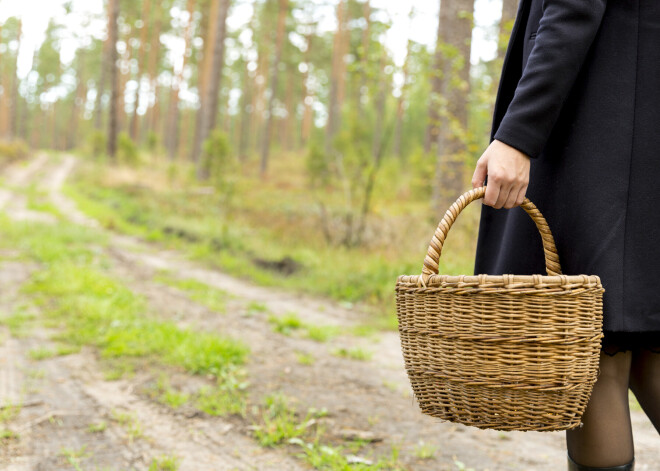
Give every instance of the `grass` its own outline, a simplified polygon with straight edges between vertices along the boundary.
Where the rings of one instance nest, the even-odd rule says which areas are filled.
[[[212,311],[219,313],[226,313],[226,301],[229,295],[226,291],[211,287],[206,284],[193,279],[182,279],[176,278],[167,273],[160,273],[155,280],[167,285],[172,286],[187,293],[192,300],[200,303]]]
[[[145,299],[135,294],[122,282],[108,275],[109,263],[95,247],[105,239],[96,231],[70,225],[55,226],[31,223],[12,222],[0,215],[0,249],[3,245],[20,247],[24,255],[41,265],[41,269],[36,271],[22,289],[42,311],[44,319],[60,329],[57,339],[74,350],[87,345],[96,347],[105,361],[108,379],[121,377],[135,368],[134,360],[143,359],[155,364],[175,367],[192,374],[217,377],[218,385],[209,395],[208,403],[218,403],[220,395],[215,389],[223,392],[231,391],[230,400],[244,408],[240,399],[244,392],[243,382],[232,376],[238,372],[236,367],[244,363],[249,353],[247,346],[239,341],[211,333],[179,328],[174,322],[160,320],[151,316]],[[2,319],[14,331],[23,330],[34,317],[27,309],[24,311]],[[58,352],[37,348],[31,355],[36,358],[43,358]],[[225,409],[237,410],[238,406],[223,407],[210,405],[206,408],[218,414]]]
[[[177,327],[175,323],[149,318],[144,315],[148,310],[146,302],[121,283],[95,268],[67,262],[62,262],[48,267],[36,274],[24,288],[25,292],[32,295],[43,307],[47,315],[61,321],[61,325],[66,331],[65,337],[75,345],[93,345],[99,348],[103,357],[146,357],[157,358],[161,363],[181,367],[192,374],[220,374],[227,365],[243,362],[247,354],[247,347],[236,341]]]
[[[180,459],[173,455],[163,455],[153,459],[150,464],[148,471],[178,471],[180,464]]]
[[[326,243],[321,229],[318,200],[307,186],[304,167],[299,156],[278,158],[279,171],[274,171],[268,181],[261,180],[244,171],[237,174],[236,196],[228,206],[220,193],[211,196],[195,191],[197,183],[188,179],[189,169],[181,167],[174,177],[158,162],[140,169],[112,168],[89,162],[64,191],[78,203],[81,210],[113,230],[138,236],[182,251],[234,275],[248,278],[259,284],[324,295],[345,303],[367,303],[377,314],[373,317],[390,319],[378,324],[378,328],[394,328],[394,283],[398,275],[419,273],[424,253],[437,222],[430,213],[428,192],[411,193],[412,175],[391,162],[385,178],[377,187],[374,197],[374,234],[387,233],[396,237],[370,236],[369,244],[363,247],[349,248]],[[462,214],[449,237],[449,256],[445,254],[440,261],[440,272],[450,274],[472,274],[475,238],[475,228],[479,213],[478,205],[471,205]],[[338,211],[341,206],[341,191],[336,189],[324,196],[326,206]],[[272,268],[286,259],[294,261],[294,272],[286,274]]]
[[[339,329],[334,326],[320,326],[307,323],[302,320],[297,313],[291,312],[279,316],[272,314],[268,315],[268,320],[272,325],[275,332],[285,335],[291,335],[297,331],[302,332],[303,337],[319,342],[326,342],[333,338],[339,334]]]
[[[266,305],[262,303],[251,301],[247,306],[246,310],[246,314],[249,316],[253,316],[259,314],[268,312],[268,309]]]
[[[359,458],[351,454],[358,451],[365,443],[352,443],[348,450],[343,447],[330,445],[324,438],[325,432],[319,421],[328,414],[326,410],[309,409],[304,415],[297,412],[291,404],[291,400],[280,394],[274,394],[266,397],[251,428],[256,439],[260,445],[266,447],[289,446],[298,446],[301,450],[297,455],[315,469],[325,471],[355,471],[398,470],[403,469],[399,463],[397,448],[392,448],[390,456],[377,459]]]
[[[420,441],[415,447],[414,452],[414,456],[422,460],[426,460],[433,459],[437,451],[437,447],[427,443]]]
[[[340,357],[360,361],[367,361],[371,359],[372,353],[365,350],[359,347],[343,348],[334,349],[333,354]]]
[[[335,326],[328,326],[306,325],[305,337],[318,342],[327,342],[331,339],[339,335],[339,329]]]
[[[14,439],[18,438],[18,434],[8,428],[8,424],[12,421],[17,418],[21,411],[22,407],[20,403],[15,404],[11,403],[2,404],[3,407],[0,410],[0,443],[5,440]]]
[[[56,356],[56,351],[46,347],[38,347],[33,349],[28,352],[30,359],[37,361],[49,358]]]
[[[104,432],[107,428],[107,422],[102,420],[103,421],[96,422],[89,424],[87,430],[91,433],[95,434],[96,433],[100,433]]]
[[[167,375],[161,374],[152,390],[150,392],[150,396],[159,402],[173,409],[177,409],[190,401],[190,394],[185,393],[178,391],[171,386]]]
[[[296,352],[296,357],[299,364],[306,365],[310,365],[314,364],[315,360],[315,358],[310,354],[302,352]]]
[[[191,404],[197,409],[211,416],[224,416],[232,414],[243,417],[246,415],[247,405],[246,392],[248,384],[244,379],[246,373],[242,370],[224,371],[223,376],[216,378],[215,384],[204,386],[194,393],[187,393],[179,391],[172,387],[166,375],[161,375],[149,394],[155,400],[173,409],[177,409],[186,404]]]
[[[313,411],[308,413],[304,420],[299,420],[295,410],[290,405],[290,400],[280,394],[266,396],[264,406],[261,413],[260,422],[253,424],[253,429],[254,435],[260,445],[266,447],[270,447],[288,442],[292,439],[300,437],[307,433],[308,429],[316,424]]]
[[[113,420],[117,422],[125,431],[130,443],[137,439],[144,437],[142,426],[135,414],[128,412],[113,410],[111,414]]]
[[[77,471],[82,471],[82,468],[80,464],[80,461],[91,456],[91,455],[86,449],[85,445],[80,448],[76,449],[68,448],[62,448],[60,451],[60,455],[65,458],[70,465]]]
[[[35,319],[35,314],[28,310],[26,306],[20,306],[18,311],[9,315],[0,317],[0,324],[7,326],[12,336],[18,338],[26,337],[30,332],[32,324]]]
[[[272,325],[275,332],[285,335],[290,335],[293,331],[297,330],[302,329],[304,325],[303,322],[297,314],[293,312],[290,312],[283,315],[279,316],[273,314],[269,315],[268,320]]]

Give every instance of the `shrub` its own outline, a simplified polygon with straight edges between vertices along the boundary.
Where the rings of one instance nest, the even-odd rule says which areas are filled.
[[[15,161],[25,159],[28,155],[28,148],[27,144],[23,141],[19,140],[14,140],[12,141],[0,141],[0,163],[5,164]]]
[[[127,133],[123,132],[118,135],[118,145],[117,149],[118,157],[119,162],[124,163],[130,165],[135,165],[139,163],[139,155],[138,150],[136,145]]]

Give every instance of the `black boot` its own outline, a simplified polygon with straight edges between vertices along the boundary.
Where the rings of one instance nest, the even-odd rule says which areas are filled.
[[[610,467],[593,467],[580,465],[575,462],[569,455],[567,455],[568,461],[568,471],[634,471],[634,458],[630,463],[618,466]]]

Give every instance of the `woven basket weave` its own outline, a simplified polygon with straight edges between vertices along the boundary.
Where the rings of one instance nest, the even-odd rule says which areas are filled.
[[[459,213],[471,202],[484,196],[486,187],[482,186],[465,193],[447,210],[430,244],[421,276],[399,276],[396,286],[398,324],[405,365],[415,397],[423,413],[446,420],[487,429],[553,431],[578,427],[597,376],[602,334],[602,284],[597,275],[562,275],[554,241],[546,221],[533,203],[526,198],[521,206],[533,220],[542,237],[547,275],[438,275],[438,261],[448,232]]]

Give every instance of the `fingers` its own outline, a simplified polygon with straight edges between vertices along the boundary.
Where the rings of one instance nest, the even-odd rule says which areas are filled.
[[[514,206],[518,206],[522,204],[525,198],[527,189],[528,189],[528,185],[523,185],[519,191],[516,199],[515,202]]]
[[[529,182],[530,166],[530,158],[519,150],[494,139],[478,161],[472,180],[473,187],[480,186],[487,176],[488,180],[484,197],[483,203],[496,209],[505,208],[510,209],[523,203]]]
[[[476,168],[472,178],[472,183],[473,189],[479,187],[483,186],[487,173],[487,160],[481,157],[477,162]]]
[[[499,183],[492,181],[492,177],[490,176],[488,185],[486,186],[486,190],[484,195],[483,202],[486,205],[495,207],[496,203],[499,199],[500,187]]]

